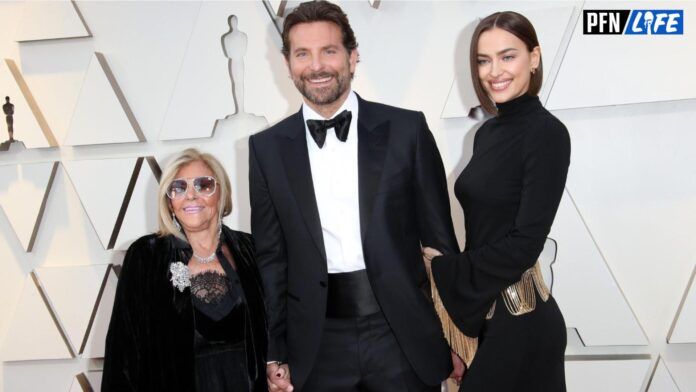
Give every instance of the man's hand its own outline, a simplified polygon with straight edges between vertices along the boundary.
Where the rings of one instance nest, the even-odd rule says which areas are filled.
[[[424,262],[427,273],[430,274],[431,270],[432,260],[435,257],[440,256],[443,254],[441,252],[435,249],[428,247],[426,247],[422,249]]]
[[[294,388],[291,383],[290,378],[289,366],[286,364],[279,365],[278,363],[274,362],[267,364],[266,372],[269,392],[292,392]]]
[[[453,370],[449,377],[454,380],[457,385],[460,385],[463,377],[466,370],[466,367],[462,359],[453,351],[451,351],[451,355],[453,366]]]

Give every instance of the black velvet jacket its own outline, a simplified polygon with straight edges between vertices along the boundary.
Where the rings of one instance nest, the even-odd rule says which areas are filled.
[[[188,259],[183,260],[175,237],[152,234],[140,238],[130,246],[126,254],[120,274],[112,315],[106,340],[106,350],[101,391],[195,391],[194,319],[189,287],[181,292],[171,284],[170,263],[180,261],[187,264]],[[253,238],[249,234],[235,231],[223,226],[223,239],[233,255],[247,303],[247,325],[239,327],[247,329],[246,349],[249,373],[252,380],[257,380],[255,391],[265,391],[265,358],[267,347],[267,333],[261,280],[255,263]]]

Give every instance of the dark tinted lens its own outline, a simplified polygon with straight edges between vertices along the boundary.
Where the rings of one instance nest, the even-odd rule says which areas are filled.
[[[180,197],[185,195],[187,187],[187,182],[184,180],[174,180],[169,186],[167,192],[168,197],[172,198],[172,199]]]
[[[214,177],[209,177],[198,177],[194,179],[193,184],[197,192],[203,195],[208,196],[212,195],[215,190],[215,185],[216,185]]]

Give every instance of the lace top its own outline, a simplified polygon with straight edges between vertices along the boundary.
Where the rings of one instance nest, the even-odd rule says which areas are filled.
[[[191,293],[200,301],[207,304],[219,303],[230,290],[230,285],[225,275],[216,271],[208,271],[191,276]]]
[[[224,272],[212,271],[206,271],[191,276],[191,296],[194,307],[213,321],[218,321],[230,314],[233,309],[244,302],[244,294],[236,272],[221,250],[218,248],[217,255]]]

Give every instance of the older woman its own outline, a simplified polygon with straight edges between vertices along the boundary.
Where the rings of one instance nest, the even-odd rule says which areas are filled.
[[[432,275],[448,317],[466,337],[450,334],[450,339],[470,367],[462,381],[461,390],[466,392],[527,391],[565,391],[564,360],[566,329],[562,314],[543,280],[537,261],[551,227],[563,193],[570,159],[570,139],[565,126],[543,107],[537,95],[542,83],[542,58],[536,32],[527,18],[515,12],[498,12],[481,20],[474,32],[470,49],[470,64],[475,89],[484,110],[493,116],[476,132],[472,158],[455,183],[455,192],[465,212],[466,247],[463,253],[439,256],[436,250],[425,248],[426,267],[432,263]]]
[[[230,182],[222,165],[213,156],[188,148],[174,159],[161,178],[159,196],[159,232],[139,238],[127,251],[120,275],[112,316],[107,336],[102,391],[266,391],[265,362],[267,335],[260,278],[255,264],[253,240],[249,234],[232,230],[222,224],[222,218],[232,211]]]

